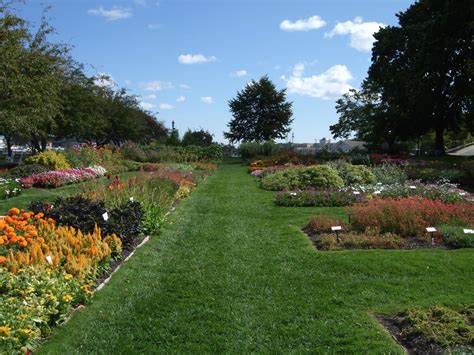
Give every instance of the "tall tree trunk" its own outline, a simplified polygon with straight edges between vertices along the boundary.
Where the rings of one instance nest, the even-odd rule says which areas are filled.
[[[443,154],[445,153],[444,134],[445,128],[440,125],[436,127],[435,132],[436,136],[435,137],[435,150],[440,153]]]
[[[43,138],[41,138],[41,150],[42,152],[46,150],[47,146],[47,140]]]
[[[12,150],[12,139],[10,135],[6,135],[4,136],[7,147],[7,153],[8,157],[11,157],[13,153]]]

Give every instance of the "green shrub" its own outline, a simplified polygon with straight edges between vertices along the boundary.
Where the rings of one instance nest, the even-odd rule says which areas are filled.
[[[53,150],[50,150],[39,153],[24,160],[24,164],[28,165],[29,164],[38,164],[44,166],[50,170],[55,170],[68,169],[71,167],[65,155],[64,154]]]
[[[290,191],[277,192],[275,201],[277,205],[289,207],[307,207],[311,206],[318,207],[343,207],[366,201],[366,197],[362,194],[355,195],[352,191],[341,191],[329,189],[324,189],[320,190]]]
[[[344,182],[335,169],[327,165],[319,165],[317,166],[311,166],[305,168],[297,169],[299,177],[299,184],[298,188],[303,189],[308,187],[329,188],[340,188],[344,186]]]
[[[141,162],[146,162],[147,160],[147,155],[145,151],[139,144],[130,141],[126,141],[120,148],[124,158],[127,159],[134,161]]]
[[[261,181],[261,187],[266,190],[277,191],[300,189],[305,189],[309,187],[324,188],[339,188],[343,187],[344,183],[342,179],[338,174],[336,170],[329,166],[325,165],[320,165],[301,168],[291,168],[282,170],[278,170],[272,173],[264,175]]]
[[[43,173],[49,171],[50,169],[42,165],[33,163],[31,164],[23,164],[11,169],[8,171],[8,175],[12,177],[13,178],[21,178],[33,175],[34,174]]]
[[[383,164],[383,165],[372,167],[372,173],[376,176],[376,181],[384,185],[399,184],[404,184],[407,179],[407,175],[405,171],[399,166],[394,164]]]
[[[369,168],[363,165],[353,165],[348,163],[344,161],[336,161],[327,165],[334,167],[345,182],[343,183],[347,186],[358,184],[367,185],[374,184],[376,181],[376,177]]]
[[[362,234],[353,232],[348,232],[339,234],[339,243],[335,234],[336,233],[322,234],[317,244],[318,249],[327,250],[363,249],[398,249],[405,246],[405,240],[396,235],[391,233],[379,234],[372,234],[366,233]]]
[[[268,141],[263,143],[251,142],[242,143],[239,148],[241,157],[245,160],[252,159],[258,157],[268,157],[277,155],[280,151],[280,147],[272,141]]]
[[[264,175],[261,181],[261,187],[266,190],[274,191],[278,191],[291,190],[298,188],[300,184],[299,175],[299,169],[295,169],[289,168],[290,169],[278,170],[273,173],[268,174]]]
[[[409,309],[405,312],[400,314],[409,325],[401,332],[404,336],[408,337],[420,335],[430,342],[446,347],[457,345],[465,345],[472,344],[474,340],[474,326],[469,322],[469,318],[473,316],[472,306],[460,312],[457,312],[449,308],[441,306],[434,306],[427,310],[417,309]]]
[[[466,229],[470,229],[473,227],[465,227],[453,225],[443,225],[438,227],[438,231],[442,234],[443,239],[446,244],[447,245],[454,248],[474,248],[474,234],[465,234],[463,230]]]

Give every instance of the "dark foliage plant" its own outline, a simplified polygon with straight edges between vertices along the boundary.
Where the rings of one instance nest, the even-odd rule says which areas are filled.
[[[110,211],[109,220],[107,221],[106,230],[108,234],[116,234],[122,241],[124,245],[129,244],[133,238],[139,236],[143,231],[144,210],[139,202],[135,201],[129,201]]]
[[[93,231],[96,224],[102,230],[106,230],[107,222],[103,217],[103,214],[107,211],[103,201],[90,199],[80,196],[76,196],[63,199],[58,197],[52,205],[37,201],[30,204],[29,209],[30,210],[36,213],[43,212],[46,217],[54,219],[59,224],[71,226],[82,231],[84,233],[89,233]]]

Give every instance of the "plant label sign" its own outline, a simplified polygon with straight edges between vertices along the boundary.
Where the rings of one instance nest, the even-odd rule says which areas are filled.
[[[47,262],[50,264],[52,264],[52,257],[49,255],[45,257]]]
[[[332,226],[331,229],[333,231],[338,231],[342,230],[342,227],[340,226]]]
[[[354,195],[358,195],[361,193],[358,191],[354,191],[353,193]]]
[[[375,190],[374,195],[377,195],[381,193],[381,191],[376,191]]]
[[[108,213],[106,212],[102,214],[103,219],[106,221],[109,219]]]
[[[463,229],[464,234],[474,234],[474,229]]]
[[[432,227],[428,227],[427,226],[426,231],[430,233],[438,231],[435,229],[437,228]]]
[[[130,197],[129,199],[132,203],[134,201],[134,197]]]
[[[412,185],[408,187],[411,189],[416,189],[416,186]]]

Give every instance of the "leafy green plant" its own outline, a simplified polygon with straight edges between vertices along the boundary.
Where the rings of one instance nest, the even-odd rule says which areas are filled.
[[[17,166],[13,168],[8,171],[8,175],[14,178],[19,178],[26,177],[31,175],[36,174],[47,172],[50,170],[49,168],[39,164],[33,163],[29,164],[22,164]]]
[[[365,201],[365,196],[362,194],[355,194],[351,191],[342,191],[327,189],[321,190],[290,191],[277,192],[275,201],[277,205],[289,207],[305,207],[309,206],[320,207],[343,207],[351,205],[355,203]]]
[[[407,175],[403,168],[398,165],[394,164],[384,164],[372,167],[372,172],[375,176],[378,183],[384,184],[403,184],[407,179]]]
[[[109,234],[115,233],[122,241],[124,247],[131,243],[133,239],[143,233],[143,227],[144,211],[140,202],[134,201],[127,201],[127,202],[111,210],[109,214],[109,219],[106,224],[106,233]]]
[[[374,184],[376,181],[376,177],[369,168],[363,165],[353,165],[348,163],[340,160],[335,162],[330,163],[327,165],[334,167],[337,171],[344,181],[345,186],[348,186],[356,184],[365,184],[363,185]]]
[[[448,347],[456,345],[465,345],[474,343],[474,325],[470,324],[469,320],[474,314],[474,309],[472,306],[458,312],[452,309],[437,305],[425,310],[416,308],[408,310],[401,314],[408,324],[407,328],[403,330],[403,334],[416,336],[421,335],[429,341],[440,345],[444,347]]]
[[[442,235],[444,242],[449,246],[455,248],[474,248],[474,234],[468,234],[464,233],[464,229],[472,229],[472,227],[455,225],[443,225],[438,227],[438,230]]]
[[[241,144],[239,148],[240,154],[242,159],[246,160],[253,159],[259,157],[269,157],[277,155],[279,153],[280,149],[278,145],[271,141],[268,141],[263,143],[253,142],[246,142]]]
[[[276,171],[272,173],[264,175],[260,183],[261,187],[266,190],[275,191],[292,190],[298,188],[300,184],[299,171],[296,169],[288,168],[290,169],[285,169]]]
[[[50,151],[45,151],[32,156],[24,160],[24,164],[28,165],[29,164],[38,164],[44,166],[50,170],[68,169],[71,167],[66,157],[63,153],[52,150],[48,150]]]
[[[397,235],[392,233],[378,234],[347,232],[339,234],[339,241],[334,233],[328,234],[322,234],[319,239],[317,245],[319,249],[326,250],[362,249],[395,249],[402,248],[405,244],[405,240]]]

